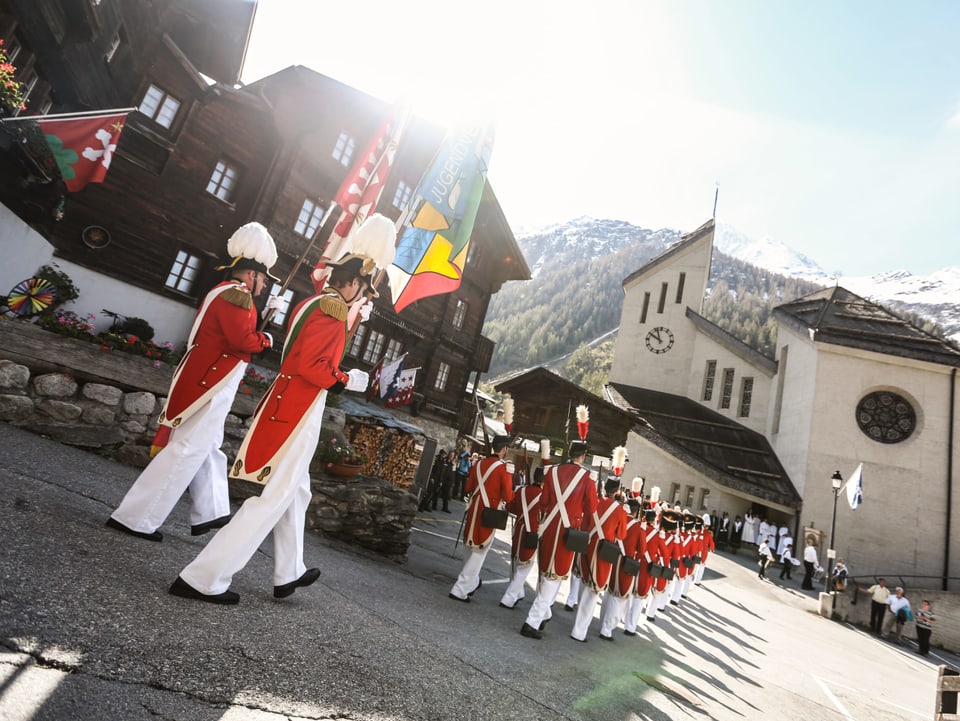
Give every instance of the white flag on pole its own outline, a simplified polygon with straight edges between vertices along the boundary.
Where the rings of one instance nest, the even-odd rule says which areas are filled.
[[[855,510],[863,502],[862,487],[862,463],[860,463],[846,484],[846,491],[848,501],[852,510]]]

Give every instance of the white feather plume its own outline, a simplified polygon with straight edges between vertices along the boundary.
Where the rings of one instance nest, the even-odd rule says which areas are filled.
[[[503,399],[502,405],[504,416],[504,423],[507,425],[511,425],[514,420],[514,400],[509,395]]]
[[[587,422],[589,419],[589,411],[587,405],[578,405],[576,409],[576,417],[579,422]]]
[[[372,259],[380,269],[384,269],[391,265],[395,257],[397,232],[393,221],[378,213],[374,213],[365,220],[357,229],[352,239],[350,252],[360,255],[364,255]]]
[[[613,468],[623,469],[627,455],[627,449],[623,446],[618,446],[613,449],[611,459]]]
[[[632,483],[632,492],[639,494],[642,490],[644,482],[644,478],[638,476],[633,478]]]
[[[273,239],[265,227],[257,222],[250,222],[237,229],[227,241],[227,253],[232,258],[244,257],[261,263],[269,269],[277,262],[278,254]]]
[[[541,459],[546,459],[550,458],[551,448],[549,439],[542,439],[540,442],[540,455]]]
[[[654,486],[651,490],[650,498],[651,502],[655,503],[659,501],[661,496],[661,490],[659,486]]]

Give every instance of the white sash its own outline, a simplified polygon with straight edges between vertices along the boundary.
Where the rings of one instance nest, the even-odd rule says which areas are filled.
[[[580,468],[565,491],[561,492],[556,467],[554,467],[551,479],[553,483],[554,492],[558,499],[557,503],[544,520],[541,526],[546,529],[559,512],[561,518],[561,522],[564,528],[569,528],[570,524],[565,505],[567,500],[587,472],[586,468]]]
[[[533,507],[528,505],[526,495],[521,489],[520,497],[524,526],[528,531],[532,530],[530,518],[530,513],[533,509]],[[540,499],[540,495],[538,494],[533,504],[534,507],[539,504]]]
[[[490,505],[484,485],[486,481],[490,476],[493,470],[504,463],[502,460],[498,460],[489,466],[485,472],[481,473],[478,466],[478,489],[480,493],[482,502],[484,507],[490,507]]]
[[[603,528],[602,524],[606,521],[619,506],[620,504],[614,501],[607,509],[602,517],[598,517],[597,512],[594,510],[593,517],[596,526],[591,534],[592,536],[595,532],[601,540],[606,540],[603,532]],[[625,555],[625,553],[621,542],[617,538],[616,542],[619,547],[622,554]]]
[[[648,564],[653,562],[648,550],[647,550],[649,542],[659,531],[659,530],[655,525],[646,536],[646,541],[644,553],[645,558]]]

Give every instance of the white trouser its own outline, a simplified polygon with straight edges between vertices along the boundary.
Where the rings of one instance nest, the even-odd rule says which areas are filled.
[[[525,623],[535,629],[539,629],[540,624],[553,618],[551,608],[557,596],[562,579],[549,579],[541,575],[539,579],[539,584],[536,596],[526,618]]]
[[[626,631],[635,633],[637,629],[642,614],[645,607],[645,602],[649,597],[649,593],[648,596],[642,597],[634,595],[630,597],[624,622],[624,627]]]
[[[197,525],[230,514],[227,474],[227,459],[221,450],[225,420],[232,406],[238,384],[247,364],[241,362],[223,388],[172,432],[170,441],[141,473],[111,517],[137,532],[152,533],[161,526],[185,491],[189,488],[191,503],[191,525]]]
[[[500,602],[507,606],[513,606],[524,598],[526,581],[530,573],[534,566],[533,559],[525,563],[517,563],[514,573],[508,586],[502,597]]]
[[[581,641],[585,639],[591,622],[593,620],[596,609],[597,602],[600,597],[600,593],[596,591],[588,584],[581,584],[581,588],[578,606],[573,627],[570,635],[574,638]]]
[[[704,573],[705,567],[705,563],[701,561],[696,567],[694,578],[694,582],[697,586],[701,583]]]
[[[298,579],[307,571],[303,559],[304,518],[311,499],[309,467],[318,440],[326,397],[325,392],[314,405],[290,446],[278,461],[260,496],[247,499],[228,524],[221,529],[193,561],[182,570],[179,576],[194,589],[206,594],[220,594],[228,589],[234,574],[244,567],[268,535],[273,531],[274,561],[273,585],[282,585]]]
[[[449,592],[458,598],[465,599],[478,588],[480,581],[480,573],[486,556],[493,542],[493,537],[484,547],[465,547],[466,553],[464,564],[456,582]]]
[[[666,588],[664,592],[658,591],[653,587],[647,597],[645,614],[648,619],[655,619],[657,612],[661,607],[661,601],[666,595]]]
[[[681,596],[685,598],[688,596],[693,582],[695,571],[692,570],[683,580],[682,587]]]
[[[677,582],[676,575],[673,579],[669,580],[663,593],[658,595],[658,610],[662,610],[666,607],[667,603],[672,597],[673,592]]]
[[[565,602],[566,606],[572,607],[578,604],[578,599],[580,594],[581,578],[571,572],[569,587]]]
[[[600,635],[610,637],[613,632],[624,619],[625,613],[628,606],[626,598],[621,598],[608,591],[605,593],[601,608],[601,618]]]
[[[673,582],[673,586],[670,598],[670,600],[679,603],[683,594],[683,589],[689,575],[683,579],[679,578],[675,578]]]

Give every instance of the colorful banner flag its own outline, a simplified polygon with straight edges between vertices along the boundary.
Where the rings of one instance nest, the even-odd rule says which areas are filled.
[[[380,380],[382,372],[384,359],[382,357],[372,370],[370,374],[370,380],[368,389],[366,395],[366,400],[369,402],[375,395],[379,396]]]
[[[856,510],[857,507],[862,504],[863,500],[862,487],[862,468],[863,464],[860,463],[848,481],[846,485],[847,496],[848,502],[852,510]]]
[[[380,380],[379,395],[381,399],[386,400],[395,396],[398,390],[400,374],[403,372],[403,365],[405,354],[390,363],[384,365],[381,373]]]
[[[413,302],[429,296],[448,293],[459,287],[463,275],[470,239],[484,189],[493,143],[492,127],[482,126],[455,131],[449,134],[417,189],[417,200],[409,224],[402,233],[393,263],[387,270],[395,309],[398,313]]]
[[[327,259],[337,260],[350,250],[350,235],[375,209],[390,172],[406,118],[406,109],[394,108],[371,139],[337,192],[334,202],[343,210],[322,254]],[[313,276],[317,293],[321,290],[328,274],[323,263],[318,261]]]
[[[82,190],[88,183],[103,182],[115,152],[127,113],[119,113],[39,120],[37,122],[53,155],[68,190],[73,193]]]
[[[398,407],[404,405],[410,405],[413,401],[413,395],[416,378],[417,368],[403,370],[400,374],[397,393],[386,401],[385,405],[389,407]]]

